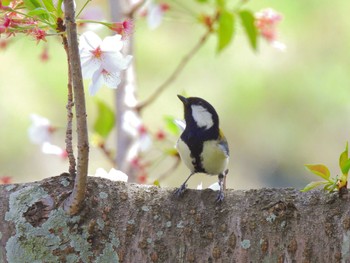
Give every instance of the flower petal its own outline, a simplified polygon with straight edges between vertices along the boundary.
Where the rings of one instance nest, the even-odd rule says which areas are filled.
[[[161,23],[163,18],[163,12],[160,5],[156,4],[150,4],[148,8],[148,14],[147,19],[148,25],[150,29],[154,29],[158,27]]]
[[[89,88],[90,95],[95,95],[99,89],[100,89],[103,84],[102,68],[98,69],[100,70],[95,71],[95,72],[92,77],[92,81],[91,82]]]
[[[103,61],[103,67],[109,71],[109,72],[118,71],[124,70],[128,68],[132,59],[132,57],[131,55],[127,55],[125,58],[120,52],[116,52],[112,53],[109,53],[104,56]]]
[[[120,77],[120,73],[118,72],[111,73],[105,70],[105,71],[102,72],[104,83],[108,88],[116,89],[118,85],[119,85],[121,81]]]
[[[60,147],[56,145],[54,145],[48,142],[44,142],[46,143],[43,143],[42,148],[42,152],[46,154],[49,154],[61,156],[64,154],[64,150]]]
[[[50,126],[50,122],[49,120],[45,118],[35,114],[31,114],[32,123],[28,130],[28,133],[30,141],[35,144],[41,144],[43,143],[51,140]]]
[[[116,52],[121,51],[121,50],[123,46],[122,36],[118,34],[117,34],[113,36],[109,36],[105,37],[100,46],[103,51],[110,52]]]
[[[93,50],[97,48],[97,47],[101,45],[102,41],[98,35],[91,31],[87,31],[80,36],[79,43],[79,50],[87,49],[88,50]]]
[[[93,75],[101,66],[101,61],[96,59],[93,59],[91,56],[90,59],[81,59],[82,65],[82,74],[84,79],[91,79]]]

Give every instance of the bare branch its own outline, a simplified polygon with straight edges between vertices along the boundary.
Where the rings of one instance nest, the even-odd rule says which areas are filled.
[[[160,95],[170,84],[176,80],[176,79],[184,69],[185,67],[191,59],[199,50],[204,44],[205,43],[212,32],[213,31],[209,28],[206,32],[200,39],[199,41],[189,52],[180,62],[175,69],[165,81],[165,82],[160,85],[150,97],[136,107],[138,111],[141,111],[142,109],[150,104],[157,99]]]
[[[72,71],[69,53],[67,36],[65,34],[61,34],[63,47],[64,47],[67,56],[68,72],[68,82],[67,86],[68,90],[67,103],[66,107],[67,111],[67,119],[66,136],[65,140],[66,146],[66,151],[68,156],[69,164],[69,172],[73,179],[76,174],[76,161],[74,156],[72,140],[73,140],[72,131],[72,127],[73,115],[72,108],[74,105],[73,99],[72,80]],[[66,28],[61,18],[57,18],[57,25],[56,29],[58,33],[62,33],[66,31]]]
[[[64,207],[65,211],[71,215],[76,214],[79,210],[85,197],[86,185],[88,166],[88,156],[89,152],[88,135],[87,127],[84,89],[81,68],[75,19],[75,13],[73,0],[64,0],[65,14],[65,21],[67,32],[68,48],[70,60],[70,66],[74,93],[73,91],[74,96],[77,124],[77,146],[78,150],[77,169],[77,175],[75,179],[73,192],[65,202]]]

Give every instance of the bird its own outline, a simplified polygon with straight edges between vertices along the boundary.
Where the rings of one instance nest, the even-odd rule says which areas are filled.
[[[176,96],[182,101],[184,108],[184,117],[186,125],[176,144],[176,148],[182,161],[190,170],[190,174],[185,181],[179,188],[175,190],[175,195],[179,197],[182,196],[185,191],[187,186],[186,184],[193,174],[200,173],[204,173],[210,175],[218,175],[218,180],[220,188],[216,201],[221,203],[224,199],[224,179],[228,172],[227,168],[229,161],[229,148],[228,143],[223,133],[219,127],[219,118],[217,113],[213,106],[210,103],[203,99],[198,97],[186,97],[179,95]]]

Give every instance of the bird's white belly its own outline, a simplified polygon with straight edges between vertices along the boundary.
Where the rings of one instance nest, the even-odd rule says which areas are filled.
[[[190,150],[186,143],[185,143],[180,139],[177,141],[176,148],[179,154],[181,159],[185,164],[191,171],[192,172],[194,172],[195,169],[193,163],[192,164],[193,159],[192,159]]]

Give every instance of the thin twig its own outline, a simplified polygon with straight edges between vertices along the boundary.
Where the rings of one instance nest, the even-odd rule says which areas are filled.
[[[127,15],[126,13],[126,17],[131,18],[133,18],[136,12],[139,11],[140,8],[145,4],[146,0],[143,0],[137,3],[133,6],[132,6],[130,11],[129,11]]]
[[[87,120],[84,89],[81,68],[77,35],[77,30],[75,20],[75,13],[73,0],[64,0],[65,22],[67,35],[69,56],[70,58],[70,66],[73,86],[77,127],[77,146],[78,150],[77,165],[77,174],[75,179],[73,192],[64,203],[64,208],[67,213],[71,215],[78,213],[85,198],[87,176],[88,168],[89,146],[88,139]]]
[[[72,130],[72,126],[73,116],[72,108],[74,105],[73,99],[72,80],[72,71],[69,54],[68,51],[68,44],[66,36],[63,36],[63,41],[67,55],[68,69],[68,86],[67,84],[68,90],[67,103],[66,107],[67,111],[67,118],[66,137],[65,141],[66,145],[66,151],[68,155],[69,165],[69,171],[70,175],[74,178],[76,174],[76,161],[74,156],[72,139],[73,140]]]
[[[99,147],[103,153],[112,165],[113,166],[115,166],[115,159],[113,155],[109,149],[107,149],[105,144],[103,142],[100,146],[99,144]]]
[[[91,3],[91,0],[87,0],[84,4],[83,6],[80,10],[76,16],[76,18],[79,17],[82,12],[85,8],[90,1]]]
[[[190,60],[199,50],[204,44],[205,43],[212,32],[212,30],[208,29],[205,33],[200,39],[199,41],[180,62],[175,69],[171,74],[165,81],[164,83],[160,85],[152,95],[147,99],[143,102],[136,106],[137,111],[141,111],[142,109],[150,104],[157,99],[162,92],[178,77]]]
[[[65,34],[61,34],[62,39],[62,43],[66,52],[67,57],[68,69],[68,99],[66,107],[67,111],[67,119],[66,136],[65,140],[66,146],[66,151],[68,156],[69,164],[69,172],[73,179],[76,174],[76,161],[74,156],[72,140],[73,140],[72,131],[72,125],[73,115],[72,108],[74,105],[73,99],[72,82],[72,72],[70,59],[68,47],[68,43],[67,38]],[[57,24],[56,31],[59,33],[65,32],[66,29],[63,23],[63,19],[58,19]]]
[[[181,160],[178,154],[177,156],[176,154],[175,159],[176,157],[176,162],[167,170],[158,177],[157,181],[159,181],[159,182],[167,177],[173,172],[175,171],[181,162]]]

